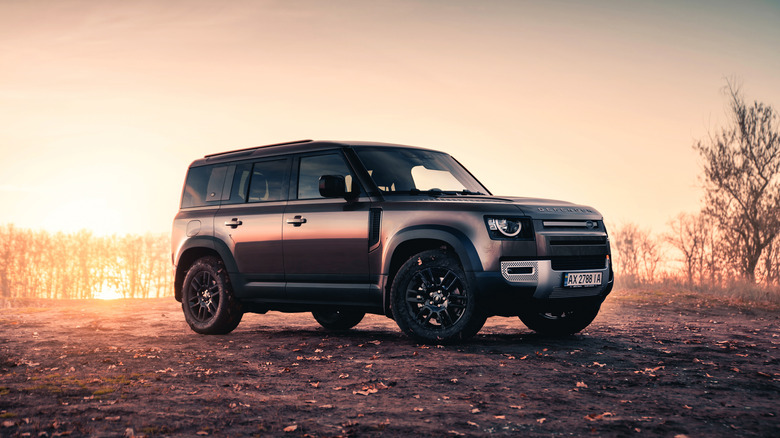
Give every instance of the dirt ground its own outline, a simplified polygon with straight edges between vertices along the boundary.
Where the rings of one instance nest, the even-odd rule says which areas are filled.
[[[439,347],[419,345],[402,335],[391,319],[369,315],[352,331],[334,334],[321,329],[309,314],[246,315],[236,331],[227,336],[201,336],[190,331],[174,299],[50,302],[47,306],[0,309],[0,436],[410,436],[559,436],[780,436],[780,360],[780,311],[704,302],[689,295],[619,290],[610,297],[595,322],[581,334],[559,339],[536,336],[516,318],[491,318],[477,337],[461,345]]]

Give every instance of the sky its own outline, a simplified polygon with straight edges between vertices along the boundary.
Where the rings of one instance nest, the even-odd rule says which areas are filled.
[[[660,234],[677,214],[701,209],[701,163],[692,146],[726,124],[726,77],[740,83],[746,99],[780,107],[780,1],[544,1],[492,0],[292,1],[0,0],[0,224],[54,231],[91,230],[97,234],[167,232],[177,210],[186,168],[191,161],[210,153],[298,139],[382,141],[444,150],[457,158],[495,194],[560,199],[593,206],[603,213],[610,226],[632,222]]]

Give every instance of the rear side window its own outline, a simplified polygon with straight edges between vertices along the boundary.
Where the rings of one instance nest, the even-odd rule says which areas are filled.
[[[232,180],[231,190],[229,199],[223,201],[223,204],[228,204],[245,203],[247,200],[247,193],[252,172],[252,163],[244,163],[236,165]]]
[[[186,180],[184,192],[182,197],[181,208],[198,207],[209,205],[216,205],[219,203],[227,174],[227,166],[204,166],[202,167],[190,168]]]
[[[284,183],[287,175],[288,166],[288,160],[283,159],[254,163],[249,186],[248,202],[264,202],[285,200],[286,196],[283,192]]]

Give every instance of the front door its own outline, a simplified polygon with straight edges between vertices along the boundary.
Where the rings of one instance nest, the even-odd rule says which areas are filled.
[[[283,223],[284,265],[288,298],[313,303],[365,304],[368,300],[369,267],[368,262],[369,198],[363,195],[353,200],[325,198],[319,194],[319,178],[324,175],[340,175],[345,177],[348,191],[361,190],[339,150],[300,156],[294,161],[289,202],[285,210]]]

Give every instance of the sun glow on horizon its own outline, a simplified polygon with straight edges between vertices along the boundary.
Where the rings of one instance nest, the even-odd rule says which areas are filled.
[[[103,285],[100,291],[94,295],[94,298],[100,300],[113,300],[120,299],[124,298],[124,295],[118,291],[116,287],[109,285]]]

